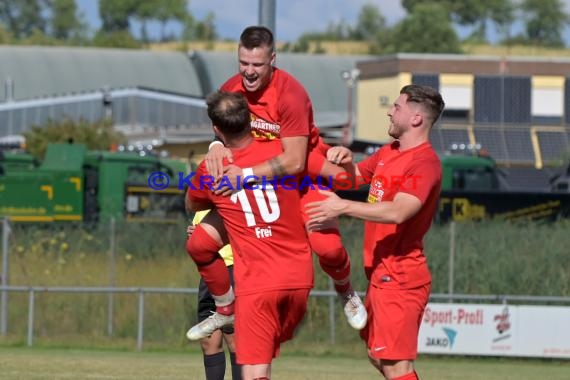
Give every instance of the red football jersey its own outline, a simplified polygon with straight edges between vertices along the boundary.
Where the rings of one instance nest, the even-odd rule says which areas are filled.
[[[282,70],[274,68],[271,80],[265,88],[255,92],[247,92],[243,86],[243,78],[239,73],[232,77],[221,86],[221,90],[232,92],[241,92],[246,96],[251,114],[251,124],[253,136],[259,139],[270,140],[284,137],[309,136],[309,150],[317,146],[319,138],[319,132],[314,122],[312,103],[305,89],[293,76]]]
[[[296,177],[283,177],[272,183],[267,182],[258,184],[256,189],[243,189],[229,196],[216,196],[210,189],[212,182],[203,161],[198,167],[187,195],[194,202],[210,204],[217,209],[222,218],[227,231],[234,254],[235,295],[242,295],[271,290],[313,288],[313,269],[311,253],[305,228],[300,213],[300,199]],[[254,140],[250,145],[242,149],[232,149],[235,164],[241,167],[250,167],[277,156],[282,150],[280,141],[262,141]],[[256,184],[248,186],[255,188]]]
[[[357,165],[363,177],[371,179],[368,202],[372,203],[386,201],[392,201],[398,192],[404,192],[416,196],[422,203],[422,207],[418,213],[400,225],[365,222],[364,245],[364,263],[366,272],[372,283],[380,287],[393,288],[413,288],[429,283],[431,278],[423,250],[423,238],[431,224],[437,207],[441,186],[441,163],[436,153],[428,142],[408,150],[400,152],[398,141],[383,147],[370,157]]]

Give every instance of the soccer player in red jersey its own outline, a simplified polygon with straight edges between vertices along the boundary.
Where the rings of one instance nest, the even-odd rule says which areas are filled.
[[[317,224],[340,215],[345,215],[365,219],[364,252],[364,264],[369,284],[365,301],[369,317],[368,324],[360,333],[368,348],[368,355],[372,363],[388,380],[418,380],[412,361],[417,357],[417,341],[422,315],[429,298],[431,283],[431,277],[423,250],[423,239],[431,224],[436,210],[441,187],[441,163],[429,140],[430,130],[443,111],[444,102],[440,94],[429,86],[409,85],[402,88],[399,96],[389,110],[388,115],[390,119],[389,134],[395,141],[384,146],[371,156],[357,165],[352,164],[352,153],[344,147],[334,147],[329,150],[327,158],[344,166],[349,173],[370,179],[370,189],[367,203],[344,200],[332,193],[326,193],[327,200],[313,203],[308,205],[311,222]]]
[[[198,168],[187,193],[187,206],[190,211],[215,208],[222,219],[234,254],[235,306],[235,338],[237,362],[242,365],[243,380],[266,379],[270,377],[272,359],[278,356],[280,343],[292,338],[294,331],[305,315],[309,293],[313,285],[313,269],[311,252],[305,228],[300,213],[300,194],[297,188],[297,178],[292,176],[258,184],[242,183],[243,188],[229,196],[217,195],[212,191],[216,185],[206,168],[204,161]],[[231,151],[235,163],[247,167],[269,160],[283,152],[280,141],[258,141],[253,138],[250,128],[250,117],[246,99],[242,94],[220,91],[207,97],[208,111],[216,133]],[[192,256],[198,264],[198,269],[208,287],[216,288],[214,282],[228,272],[219,254],[195,257],[195,251]],[[234,317],[222,315],[211,319],[219,318],[222,324],[233,321]],[[193,329],[202,328],[199,323]]]
[[[212,143],[206,159],[208,172],[216,178],[226,180],[230,187],[225,189],[227,194],[237,187],[238,179],[250,175],[260,178],[271,178],[286,175],[306,174],[316,181],[318,175],[328,178],[334,165],[326,160],[326,151],[329,147],[322,140],[314,123],[312,104],[305,89],[293,76],[274,66],[276,56],[273,36],[270,30],[261,26],[251,26],[242,31],[238,50],[239,72],[222,85],[221,90],[242,93],[246,97],[251,114],[251,129],[256,140],[279,141],[282,147],[282,153],[277,156],[250,167],[238,166],[233,159],[231,150],[224,148],[223,144]],[[363,328],[367,319],[366,311],[359,297],[353,290],[350,280],[350,260],[341,240],[337,220],[332,220],[308,231],[311,248],[318,256],[320,265],[333,280],[334,286],[343,303],[344,311],[350,325],[357,329]],[[201,241],[222,243],[224,232],[219,226],[215,213],[211,213],[201,222],[209,236]],[[318,193],[319,185],[308,186],[302,191],[301,212],[306,223],[308,218],[304,211],[304,204],[324,198]],[[198,237],[206,235],[198,225],[195,235],[191,237],[192,243],[190,249],[201,251],[216,251],[220,248],[214,244],[201,244]],[[229,165],[222,164],[224,158],[233,164]],[[224,190],[219,190],[217,194],[223,194]]]

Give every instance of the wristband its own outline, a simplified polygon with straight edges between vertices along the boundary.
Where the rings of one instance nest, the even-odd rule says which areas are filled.
[[[253,173],[253,169],[251,168],[243,168],[242,170],[243,180],[246,181],[244,182],[249,184],[255,182],[255,178]]]
[[[216,140],[212,141],[209,145],[208,150],[209,152],[213,146],[219,144],[223,146],[225,145],[220,141]]]

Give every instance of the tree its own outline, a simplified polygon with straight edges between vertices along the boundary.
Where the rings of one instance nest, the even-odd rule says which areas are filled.
[[[470,38],[481,41],[487,41],[487,26],[489,22],[494,23],[497,29],[503,34],[508,34],[508,31],[514,19],[514,13],[515,9],[512,0],[470,0],[466,1],[451,1],[452,15],[454,15],[454,21],[462,25],[470,25],[474,26],[474,30]]]
[[[161,24],[161,40],[165,40],[165,27],[169,20],[175,20],[184,23],[184,21],[188,16],[188,12],[186,8],[186,0],[158,0],[159,5],[155,14],[155,18],[158,19]],[[213,23],[213,13],[212,15],[212,25]]]
[[[440,4],[434,3],[417,4],[413,9],[411,13],[395,27],[392,36],[392,45],[386,49],[394,53],[401,52],[430,53],[461,53],[461,50],[458,37],[451,24],[446,12],[446,7]]]
[[[44,33],[38,29],[34,29],[30,35],[24,38],[20,38],[18,43],[25,45],[40,46],[55,46],[60,45],[60,41],[56,40],[56,39]]]
[[[189,41],[194,40],[196,39],[195,30],[195,21],[191,14],[189,12],[183,22],[183,26],[182,39],[184,41]]]
[[[33,126],[29,131],[24,133],[27,149],[31,154],[39,158],[43,159],[48,143],[67,142],[71,140],[75,143],[84,143],[88,149],[97,150],[109,150],[112,145],[118,145],[126,143],[126,137],[121,133],[114,130],[111,121],[105,120],[93,123],[89,123],[84,120],[75,121],[70,119],[66,119],[58,122],[50,121],[44,126]]]
[[[444,12],[449,15],[449,19],[458,24],[466,26],[474,26],[474,31],[470,38],[483,41],[487,41],[487,22],[493,22],[499,30],[505,32],[512,22],[514,18],[514,6],[512,0],[465,0],[461,1],[453,0],[402,0],[402,5],[410,14],[416,6],[422,4],[438,4],[445,8]]]
[[[564,4],[559,0],[523,0],[521,7],[526,23],[526,36],[531,43],[556,47],[564,46],[562,35],[563,28],[569,21],[569,17],[564,11]]]
[[[351,27],[346,21],[341,19],[337,24],[333,22],[329,23],[326,30],[324,34],[321,35],[321,40],[332,40],[336,41],[349,39],[353,32]]]
[[[499,4],[494,7],[494,11],[491,15],[491,18],[495,25],[497,30],[502,37],[502,39],[506,39],[510,38],[510,30],[513,23],[515,19],[515,6],[512,0],[505,1],[503,0],[492,0],[503,5]]]
[[[157,6],[159,5],[157,0],[147,0],[139,2],[134,11],[134,17],[141,22],[141,38],[142,42],[146,44],[149,40],[147,28],[147,22],[153,19],[156,11]]]
[[[13,36],[10,31],[7,30],[4,26],[0,24],[0,44],[5,45],[12,43],[13,39]]]
[[[310,47],[310,43],[309,38],[305,37],[303,35],[297,40],[299,41],[290,48],[292,52],[297,53],[306,53],[308,52]]]
[[[136,0],[99,0],[99,11],[102,22],[101,30],[107,33],[119,31],[129,31],[130,25],[129,19],[136,11],[139,6],[139,2]]]
[[[93,46],[103,47],[118,48],[137,49],[141,48],[141,43],[134,38],[129,31],[120,31],[106,32],[101,30],[97,32],[92,41]]]
[[[172,20],[178,21],[184,25],[186,20],[189,16],[187,8],[187,0],[146,0],[138,2],[132,15],[136,18],[141,21],[141,35],[146,35],[146,23],[151,20],[157,20],[161,25],[161,40],[165,40],[165,27],[168,22]],[[148,42],[144,38],[142,42]]]
[[[77,6],[75,0],[52,0],[52,11],[51,28],[53,37],[62,40],[66,40],[82,38],[84,37],[86,29],[86,25],[77,13]]]
[[[93,42],[94,46],[125,48],[140,48],[140,43],[136,41],[130,32],[130,17],[134,15],[140,5],[137,0],[99,0],[99,11],[102,22],[101,28],[94,37]]]
[[[377,7],[371,4],[367,4],[362,7],[359,13],[357,24],[353,32],[353,37],[358,40],[373,41],[377,34],[386,30],[386,20]]]
[[[215,16],[213,12],[209,12],[203,21],[195,22],[195,32],[194,34],[197,40],[213,41],[217,38],[217,34],[214,21],[215,21]]]
[[[0,23],[4,24],[14,37],[19,38],[31,36],[35,29],[45,33],[46,27],[46,22],[42,15],[49,5],[49,0],[4,0],[0,2]]]

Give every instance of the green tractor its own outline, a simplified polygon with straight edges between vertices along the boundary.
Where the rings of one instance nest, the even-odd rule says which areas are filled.
[[[187,171],[184,163],[151,155],[142,155],[138,152],[118,152],[88,151],[83,144],[49,144],[44,160],[40,163],[27,153],[21,152],[3,152],[0,156],[0,217],[7,217],[14,222],[85,222],[94,223],[107,221],[111,218],[124,219],[131,221],[174,222],[183,215],[183,190],[178,185],[178,174]],[[169,180],[169,184],[162,189],[151,188],[148,183],[150,175],[158,172],[163,173]]]

